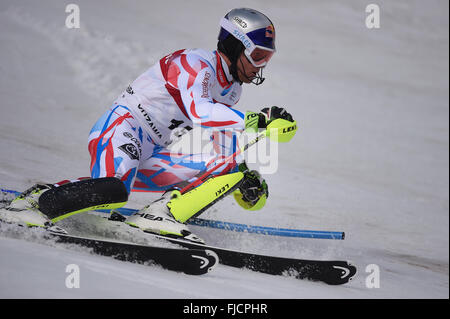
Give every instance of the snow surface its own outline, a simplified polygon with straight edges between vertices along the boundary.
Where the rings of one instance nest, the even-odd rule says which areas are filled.
[[[191,227],[210,244],[268,254],[306,258],[351,260],[359,269],[355,279],[347,285],[333,286],[220,266],[208,275],[196,277],[93,255],[86,249],[48,242],[35,233],[27,234],[2,225],[0,236],[0,298],[449,298],[449,35],[449,1],[377,1],[381,10],[381,29],[366,29],[365,1],[164,1],[77,1],[81,12],[81,29],[65,28],[65,2],[54,0],[31,1],[1,0],[0,5],[0,92],[2,96],[0,126],[0,186],[21,191],[39,181],[52,182],[89,175],[88,134],[92,125],[126,86],[159,58],[177,49],[190,47],[215,48],[219,20],[230,8],[242,6],[252,7],[269,14],[277,29],[277,52],[266,71],[267,80],[261,87],[245,86],[239,110],[255,110],[272,105],[285,106],[299,122],[299,130],[292,142],[279,146],[279,166],[276,174],[265,175],[271,191],[267,205],[260,213],[244,212],[228,197],[201,217],[250,224],[308,229],[346,231],[345,241],[298,239],[232,233],[197,227]],[[84,232],[101,230],[98,216],[83,214],[65,221],[67,227],[85,225]],[[77,264],[80,269],[80,288],[68,289],[65,284],[68,264]],[[380,267],[380,288],[366,288],[366,267],[372,263]],[[129,207],[137,208],[156,198],[157,194],[133,194]]]

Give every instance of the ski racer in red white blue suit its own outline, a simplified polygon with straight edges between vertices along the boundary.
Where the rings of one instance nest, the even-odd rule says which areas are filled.
[[[103,204],[110,208],[125,204],[131,191],[167,191],[163,196],[127,219],[129,225],[160,234],[201,242],[202,240],[190,232],[185,223],[190,218],[197,215],[216,200],[212,194],[217,197],[233,191],[237,202],[246,209],[258,209],[264,206],[268,193],[267,184],[257,171],[249,169],[241,159],[235,158],[214,172],[212,178],[184,197],[184,204],[178,204],[182,194],[174,192],[179,184],[191,182],[222,159],[236,152],[238,147],[236,132],[255,131],[259,128],[265,128],[270,121],[278,118],[293,121],[292,117],[285,109],[274,106],[255,112],[248,111],[244,113],[234,109],[241,96],[243,83],[263,84],[262,71],[275,53],[275,28],[271,20],[259,11],[246,8],[238,8],[230,11],[221,20],[217,48],[213,51],[201,49],[181,49],[165,56],[134,80],[95,124],[90,133],[88,147],[91,157],[90,167],[91,181],[65,181],[72,187],[70,192],[83,192],[96,192],[96,196],[77,201],[66,198],[67,215],[90,209],[98,204],[94,199],[100,193],[104,195]],[[38,185],[11,204],[15,210],[28,209],[32,201],[35,214],[22,214],[28,224],[49,225],[63,217],[52,218],[54,208],[41,198],[54,198],[65,183]],[[211,129],[215,155],[173,153],[169,146],[179,137],[196,127]],[[119,200],[103,189],[111,184],[123,189]]]

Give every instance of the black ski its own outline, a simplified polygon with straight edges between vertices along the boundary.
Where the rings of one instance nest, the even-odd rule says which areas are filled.
[[[92,248],[94,253],[105,256],[109,256],[119,260],[142,263],[147,262],[158,265],[165,269],[192,275],[200,275],[205,274],[212,270],[218,261],[217,255],[213,251],[200,247],[197,249],[181,249],[151,246],[100,239],[87,238],[58,233],[50,232],[47,233],[56,238],[56,242],[75,244],[90,248]]]
[[[74,244],[89,248],[96,254],[111,257],[120,260],[141,263],[148,263],[158,265],[165,269],[178,272],[182,272],[191,275],[200,275],[205,274],[212,270],[218,262],[218,257],[213,251],[200,247],[197,249],[183,249],[160,247],[108,240],[74,236],[60,232],[56,232],[49,229],[42,229],[46,237],[54,239],[59,243],[65,243]]]
[[[149,233],[153,236],[191,249],[207,249],[215,252],[218,256],[221,264],[239,268],[244,268],[263,273],[275,275],[291,275],[298,279],[306,279],[314,281],[321,281],[331,285],[338,285],[348,283],[356,273],[356,267],[346,261],[333,261],[311,260],[288,258],[263,255],[243,252],[195,243],[180,239],[176,239]]]
[[[56,238],[57,242],[75,244],[90,248],[92,248],[94,253],[105,256],[109,256],[119,260],[142,263],[147,262],[158,265],[165,269],[184,273],[192,275],[200,275],[205,274],[212,270],[218,261],[217,255],[213,251],[200,247],[197,249],[182,249],[159,247],[99,239],[80,237],[48,231],[50,235]]]

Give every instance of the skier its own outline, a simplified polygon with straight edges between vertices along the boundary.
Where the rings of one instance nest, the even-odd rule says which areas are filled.
[[[88,146],[91,157],[91,178],[72,181],[64,181],[57,184],[38,184],[24,192],[5,209],[0,212],[0,219],[17,222],[33,226],[54,227],[54,223],[75,213],[100,208],[113,209],[125,205],[131,191],[165,191],[161,198],[143,208],[126,220],[129,225],[166,236],[176,237],[198,242],[204,241],[191,233],[185,223],[231,191],[242,208],[255,210],[263,207],[268,196],[268,185],[257,171],[249,170],[242,158],[235,158],[214,172],[214,176],[185,194],[180,193],[180,185],[194,181],[200,174],[235,152],[238,146],[235,132],[252,131],[267,127],[271,120],[281,118],[293,122],[292,116],[283,108],[277,107],[264,108],[261,112],[241,112],[232,108],[239,101],[243,83],[262,84],[265,79],[262,75],[263,70],[275,52],[275,28],[270,19],[259,11],[246,8],[238,8],[229,11],[220,22],[217,50],[191,49],[178,50],[164,57],[140,76],[122,93],[108,110],[96,123],[90,133]],[[169,148],[173,141],[196,126],[213,129],[212,139],[217,153],[212,156],[201,154],[184,154],[172,153]]]

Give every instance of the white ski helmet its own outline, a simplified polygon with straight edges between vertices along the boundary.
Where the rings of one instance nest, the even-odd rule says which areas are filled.
[[[256,10],[248,8],[236,8],[227,13],[220,21],[220,30],[218,38],[218,49],[226,55],[230,60],[231,64],[230,71],[235,79],[239,80],[237,73],[237,61],[242,51],[252,65],[261,69],[266,66],[276,50],[275,47],[275,29],[271,20],[264,14]],[[264,80],[261,73],[254,84],[261,84]]]

